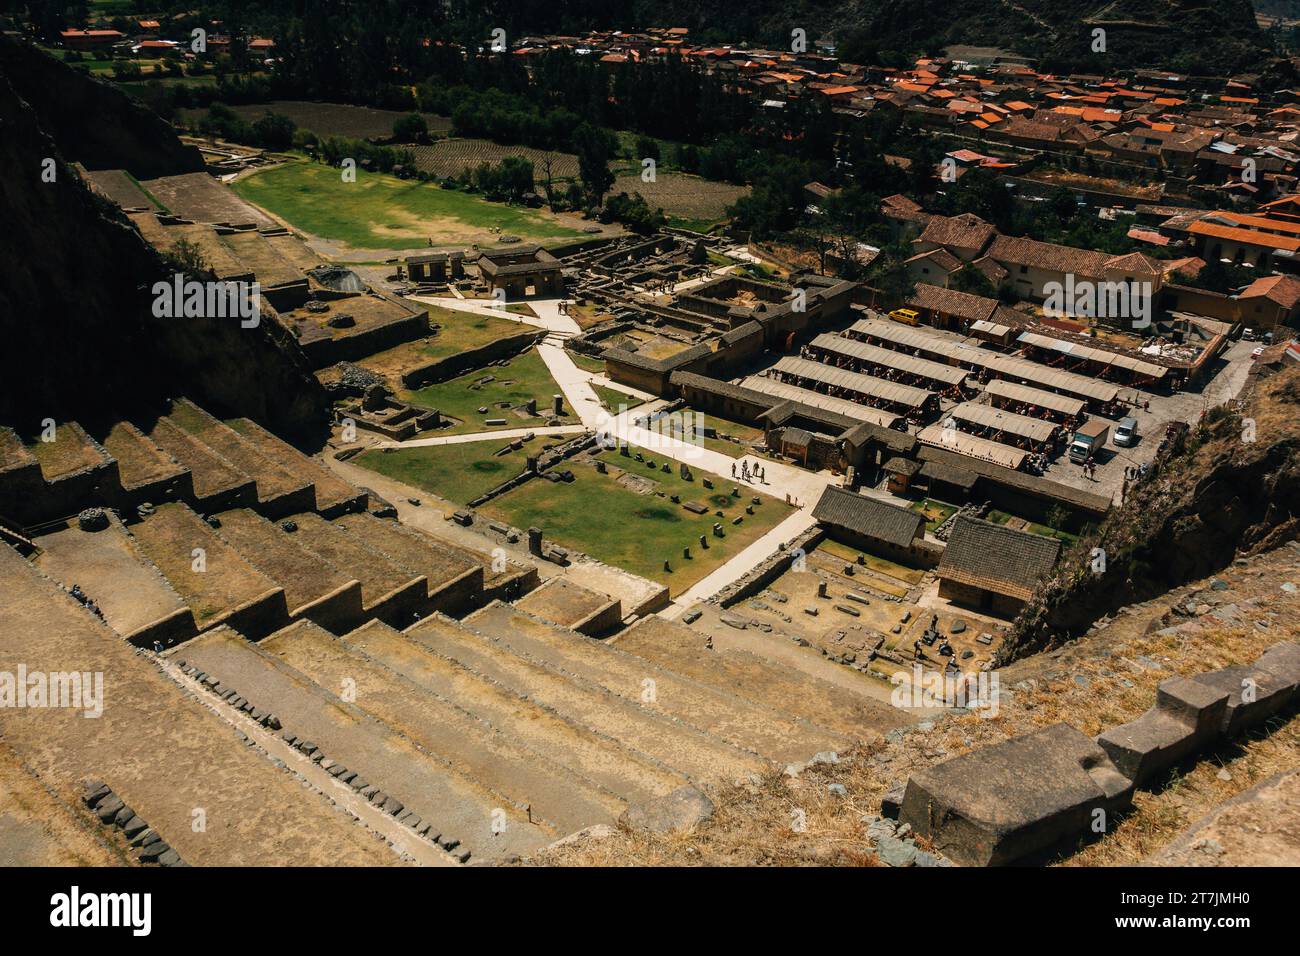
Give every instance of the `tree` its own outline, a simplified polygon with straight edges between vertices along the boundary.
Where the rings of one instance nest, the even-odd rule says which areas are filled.
[[[997,289],[989,278],[981,271],[967,262],[953,275],[950,281],[950,289],[989,298],[997,297]]]
[[[393,135],[400,142],[423,142],[427,140],[429,131],[427,124],[423,117],[417,113],[411,113],[396,120],[393,125]]]
[[[293,146],[296,124],[286,116],[268,112],[253,124],[253,133],[257,144],[263,148],[274,151],[288,150]]]
[[[613,137],[605,130],[585,122],[576,128],[572,137],[579,161],[579,175],[588,206],[599,207],[615,180],[615,175],[609,170],[609,163],[614,151]]]

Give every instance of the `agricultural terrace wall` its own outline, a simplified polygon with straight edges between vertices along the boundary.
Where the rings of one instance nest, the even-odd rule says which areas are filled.
[[[429,331],[427,314],[422,312],[372,328],[336,338],[323,336],[315,339],[299,342],[313,369],[321,369],[342,361],[355,361],[426,335]]]
[[[402,385],[409,389],[415,389],[442,382],[501,360],[514,357],[530,349],[544,336],[544,332],[530,329],[530,331],[495,340],[477,348],[458,353],[402,374]]]

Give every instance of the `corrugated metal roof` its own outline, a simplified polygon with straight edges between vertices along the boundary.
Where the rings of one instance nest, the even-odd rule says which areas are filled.
[[[969,376],[965,370],[830,333],[823,333],[812,339],[811,346],[860,360],[892,368],[949,386],[961,384]]]
[[[958,336],[934,330],[903,326],[886,320],[866,319],[854,323],[849,331],[891,342],[945,359],[951,359],[964,366],[989,369],[1010,377],[1022,379],[1063,392],[1102,402],[1115,401],[1120,389],[1112,384],[1100,382],[1090,377],[1062,371],[1023,358],[1005,355],[979,347],[978,340],[963,340]]]
[[[890,428],[900,419],[899,415],[856,403],[845,399],[829,396],[797,386],[758,376],[749,376],[741,383],[744,388],[769,395],[852,417],[856,420]]]
[[[1003,325],[985,320],[978,320],[970,327],[972,332],[980,332],[1000,338],[1008,334],[1011,330],[1009,326]]]
[[[965,402],[953,407],[947,414],[959,420],[971,422],[982,427],[994,429],[1037,442],[1048,441],[1058,428],[1052,423],[974,402]]]
[[[1154,379],[1159,379],[1169,372],[1167,368],[1129,356],[1101,349],[1082,343],[1059,339],[1033,332],[1024,332],[1017,338],[1019,342],[1055,351],[1078,358],[1123,368]]]
[[[933,392],[842,369],[838,369],[815,361],[789,356],[779,360],[773,368],[776,372],[822,383],[826,385],[911,408],[921,407],[934,396]]]
[[[920,442],[973,458],[990,462],[1012,470],[1019,470],[1028,453],[1012,447],[964,433],[954,427],[946,428],[938,423],[927,426],[915,435]]]
[[[984,390],[991,395],[1048,409],[1068,417],[1077,417],[1082,413],[1086,403],[1079,399],[1071,398],[1029,386],[1003,380],[991,380]]]

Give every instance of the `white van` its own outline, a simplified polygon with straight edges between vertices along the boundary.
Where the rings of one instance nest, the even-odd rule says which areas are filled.
[[[1113,437],[1114,445],[1128,447],[1136,444],[1138,440],[1138,421],[1132,417],[1123,418],[1118,424]]]

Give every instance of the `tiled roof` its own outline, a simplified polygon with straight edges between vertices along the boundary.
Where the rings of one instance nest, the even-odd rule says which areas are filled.
[[[917,241],[930,242],[938,245],[978,251],[982,249],[996,231],[992,225],[972,214],[964,214],[953,217],[936,216],[929,221]]]
[[[960,515],[956,519],[937,572],[940,578],[951,580],[1022,600],[1028,600],[1039,581],[1051,571],[1060,552],[1061,544],[1057,539],[1015,530],[989,522]]]
[[[900,547],[906,547],[923,534],[924,517],[919,513],[870,497],[832,486],[828,486],[812,511],[816,520]]]

